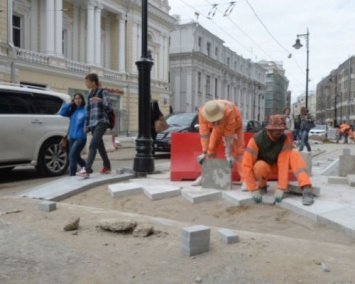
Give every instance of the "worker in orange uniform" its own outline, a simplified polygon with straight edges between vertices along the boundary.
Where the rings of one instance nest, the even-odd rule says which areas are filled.
[[[242,166],[242,162],[244,147],[244,135],[242,123],[242,117],[238,108],[233,102],[226,100],[211,100],[199,108],[199,127],[202,149],[202,153],[197,158],[198,163],[202,164],[206,158],[216,158],[219,145],[223,142],[225,147],[225,156],[231,168],[232,168],[236,162],[239,175],[243,181]],[[201,177],[199,177],[193,185],[201,185]]]
[[[260,131],[251,138],[246,148],[243,159],[243,173],[248,190],[252,193],[255,203],[262,203],[262,195],[266,193],[267,189],[267,184],[268,178],[272,175],[278,175],[277,188],[274,195],[275,203],[280,203],[283,197],[284,192],[288,189],[289,168],[292,170],[297,178],[298,184],[302,191],[302,201],[303,205],[312,205],[314,201],[314,197],[312,191],[312,185],[307,170],[306,163],[298,151],[292,151],[292,141],[284,132],[286,127],[286,123],[284,115],[271,115],[267,127]]]
[[[342,124],[339,127],[337,138],[337,144],[340,142],[338,141],[342,139],[343,136],[345,138],[345,142],[343,143],[347,144],[348,142],[348,136],[353,137],[353,132],[352,134],[351,126],[344,120]]]

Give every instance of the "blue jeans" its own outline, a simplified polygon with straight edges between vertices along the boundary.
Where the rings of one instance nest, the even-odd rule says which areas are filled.
[[[96,156],[97,150],[98,150],[101,157],[103,161],[103,166],[109,169],[111,169],[111,165],[107,154],[103,140],[103,136],[105,133],[108,127],[108,123],[101,123],[103,122],[99,123],[95,126],[90,128],[92,135],[92,139],[89,146],[89,151],[85,169],[89,173],[93,172],[92,171],[92,166]]]
[[[300,137],[300,130],[298,129],[294,129],[293,132],[293,141],[297,141],[298,142],[300,138],[299,135]]]
[[[301,141],[299,149],[299,151],[303,151],[304,146],[306,146],[308,152],[309,151],[310,153],[311,149],[311,148],[308,141],[309,135],[309,130],[304,129],[302,130],[301,131]]]
[[[69,139],[69,162],[70,176],[75,176],[77,169],[77,164],[82,167],[85,167],[86,163],[85,162],[81,157],[81,153],[86,144],[87,139],[86,138],[84,139]]]
[[[343,143],[347,144],[348,142],[348,134],[344,132],[339,132],[337,139],[337,143],[339,143],[339,142],[343,137],[345,138],[345,142]]]

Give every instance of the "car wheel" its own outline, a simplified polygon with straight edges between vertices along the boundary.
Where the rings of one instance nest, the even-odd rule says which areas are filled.
[[[40,150],[36,167],[39,172],[42,176],[59,176],[63,174],[67,171],[69,163],[68,159],[68,155],[67,151],[62,151],[59,146],[61,138],[52,138],[45,142],[42,146]]]

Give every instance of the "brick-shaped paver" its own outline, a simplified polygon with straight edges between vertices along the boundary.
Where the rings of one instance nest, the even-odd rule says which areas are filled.
[[[348,184],[348,179],[347,177],[333,176],[329,176],[327,180],[328,183],[331,184]],[[354,178],[355,180],[355,175]]]
[[[355,185],[355,175],[349,175],[346,177],[347,183],[348,185],[352,187],[354,187]]]
[[[108,185],[108,190],[112,197],[121,197],[134,194],[138,194],[143,192],[143,187],[141,184],[128,182],[129,183],[122,183],[112,184]]]
[[[218,237],[225,242],[225,243],[230,244],[234,243],[239,242],[239,236],[235,231],[228,229],[219,229],[218,232]]]
[[[355,207],[353,206],[345,206],[345,207],[335,210],[328,212],[322,213],[318,218],[319,223],[323,224],[334,229],[338,231],[342,231],[346,235],[352,238],[355,238]]]
[[[193,203],[198,203],[208,201],[221,199],[221,195],[222,197],[221,191],[217,190],[209,189],[202,189],[189,187],[181,190],[181,195],[190,202]]]
[[[228,163],[226,159],[207,159],[202,166],[202,188],[207,188],[225,190],[230,190],[232,185],[232,181],[231,170]]]
[[[347,207],[348,205],[332,202],[322,200],[318,198],[313,199],[315,200],[314,205],[308,206],[304,206],[302,203],[302,196],[298,197],[289,197],[282,200],[280,206],[291,211],[295,213],[306,217],[310,219],[315,222],[317,222],[320,215]]]
[[[210,237],[210,228],[206,226],[202,225],[195,225],[197,226],[192,226],[183,228],[181,232],[181,236],[182,252],[190,256],[198,254],[209,251]]]
[[[56,210],[56,202],[50,201],[42,201],[38,203],[38,209],[39,211],[50,212]]]
[[[181,187],[177,186],[167,185],[157,185],[155,186],[144,186],[143,189],[144,194],[149,197],[152,201],[156,200],[174,197],[182,195],[181,194]]]
[[[239,190],[223,191],[222,194],[222,199],[226,200],[226,201],[238,206],[241,206],[250,204],[254,203],[254,202],[250,193],[241,191],[238,189]]]

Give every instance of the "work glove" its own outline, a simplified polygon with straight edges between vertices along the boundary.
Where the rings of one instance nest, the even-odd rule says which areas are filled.
[[[274,203],[281,203],[283,197],[284,191],[285,190],[280,189],[276,189],[276,190],[274,194]]]
[[[197,162],[202,165],[207,156],[207,154],[205,153],[200,154],[197,158]]]
[[[259,191],[260,190],[255,190],[250,193],[252,193],[252,197],[254,201],[254,202],[258,204],[262,202],[262,196]]]
[[[235,162],[233,157],[231,156],[227,156],[226,159],[228,163],[230,168],[232,168],[234,164],[234,162]]]

